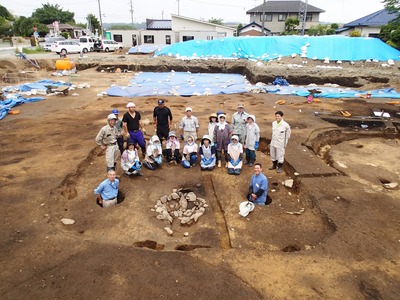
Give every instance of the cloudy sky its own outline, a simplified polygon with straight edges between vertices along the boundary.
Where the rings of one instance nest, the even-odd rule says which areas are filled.
[[[0,4],[4,6],[12,13],[19,16],[30,16],[33,11],[37,8],[42,7],[42,3],[59,4],[63,9],[75,13],[75,20],[79,23],[85,23],[85,18],[87,14],[92,13],[99,19],[99,1],[100,1],[102,18],[104,23],[118,22],[127,23],[131,23],[130,5],[132,1],[133,9],[134,22],[144,22],[146,18],[155,19],[169,19],[172,14],[179,14],[184,16],[207,21],[212,18],[223,19],[223,23],[233,21],[245,24],[249,23],[249,16],[246,15],[246,11],[255,7],[263,3],[263,0],[63,0],[2,0]],[[308,0],[309,4],[327,11],[321,14],[320,21],[327,22],[346,23],[354,20],[384,8],[380,0]]]

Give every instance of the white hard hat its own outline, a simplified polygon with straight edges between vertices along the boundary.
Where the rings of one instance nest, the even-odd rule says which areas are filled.
[[[107,118],[107,120],[116,119],[118,118],[113,114],[109,114]]]
[[[239,208],[240,212],[239,213],[242,217],[246,217],[250,212],[254,210],[254,203],[253,203],[249,201],[245,201],[240,203]]]

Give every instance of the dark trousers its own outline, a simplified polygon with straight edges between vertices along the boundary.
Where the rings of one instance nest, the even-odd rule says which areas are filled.
[[[161,143],[164,137],[165,141],[166,140],[168,139],[169,129],[168,125],[166,126],[157,126],[156,134],[160,140]]]
[[[222,151],[217,151],[216,155],[217,157],[217,161],[221,161],[222,159]],[[224,158],[225,162],[228,162],[228,155],[227,150],[223,150],[224,152]]]
[[[175,149],[174,153],[172,153],[172,149],[164,149],[163,152],[163,154],[167,162],[170,162],[174,160],[178,163],[180,163],[182,159],[182,155],[180,153],[179,149]]]
[[[136,145],[138,144],[140,147],[142,151],[142,155],[144,156],[146,152],[146,142],[143,134],[142,131],[138,130],[134,131],[129,131],[131,141]]]
[[[247,162],[252,163],[254,163],[256,160],[256,154],[255,150],[251,150],[247,148],[246,148],[245,152],[246,154],[246,158]]]

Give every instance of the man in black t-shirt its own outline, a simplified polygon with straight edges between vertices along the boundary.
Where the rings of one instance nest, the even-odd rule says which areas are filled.
[[[144,127],[142,123],[140,113],[135,110],[135,105],[133,102],[129,102],[126,106],[128,108],[128,112],[125,113],[122,120],[123,132],[125,137],[129,137],[136,147],[137,143],[140,147],[142,152],[142,156],[144,157],[146,153],[146,142],[144,137],[143,132],[145,133]]]
[[[156,133],[161,143],[163,138],[166,140],[168,139],[168,135],[171,128],[172,120],[173,119],[171,111],[168,107],[165,106],[165,103],[163,99],[159,99],[161,100],[158,100],[158,106],[154,108],[153,115],[153,121],[156,131]]]

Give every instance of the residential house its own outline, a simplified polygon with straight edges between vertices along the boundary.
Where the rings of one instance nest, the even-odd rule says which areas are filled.
[[[75,39],[85,35],[91,34],[89,33],[91,32],[84,28],[73,26],[69,24],[58,24],[58,22],[55,22],[52,24],[45,25],[49,28],[49,35],[52,36],[60,36],[60,33],[66,32],[69,34],[70,38]]]
[[[110,30],[111,36],[114,40],[123,44],[123,46],[128,47],[139,45],[163,45],[192,40],[211,40],[231,36],[233,36],[236,30],[235,28],[211,23],[181,16],[172,14],[171,16],[171,20],[160,20],[146,19],[146,30]]]
[[[257,23],[253,21],[253,22],[247,25],[242,27],[239,31],[239,35],[242,36],[262,36],[271,35],[271,31],[268,29],[264,27],[264,31],[262,28],[262,26]]]
[[[361,36],[370,37],[378,37],[381,27],[387,24],[398,16],[398,13],[392,13],[385,9],[383,9],[348,23],[344,24],[343,27],[336,30],[336,34],[344,35],[348,36],[352,31],[359,31],[361,34]]]
[[[285,31],[285,21],[289,18],[298,18],[301,11],[306,12],[306,22],[304,28],[306,32],[311,26],[315,26],[319,24],[320,14],[326,11],[306,3],[302,1],[267,1],[267,2],[256,7],[247,11],[246,14],[250,15],[250,23],[254,22],[262,25],[264,18],[264,26],[268,28],[273,35],[278,35]]]

